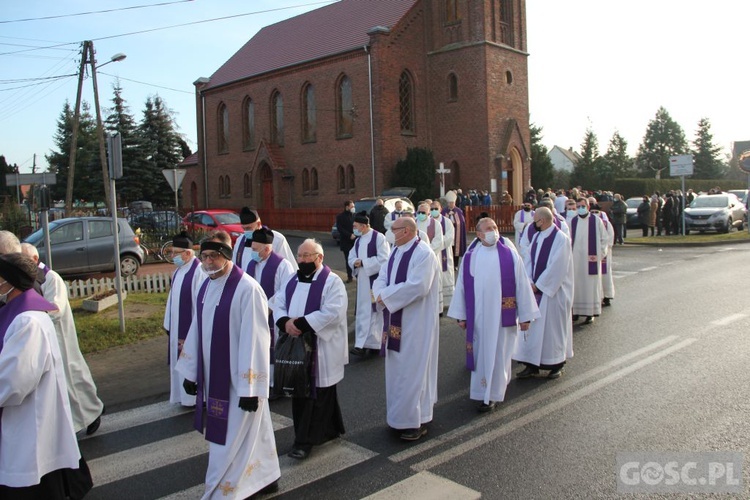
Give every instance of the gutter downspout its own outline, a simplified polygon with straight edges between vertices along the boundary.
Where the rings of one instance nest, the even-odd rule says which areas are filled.
[[[202,131],[202,138],[203,146],[202,151],[203,155],[204,177],[204,200],[206,208],[210,207],[209,203],[208,186],[207,161],[206,140],[206,131],[205,108],[205,95],[201,90],[201,109]]]
[[[364,45],[364,49],[367,55],[368,61],[368,73],[369,95],[369,113],[371,141],[371,161],[372,183],[372,196],[376,197],[376,186],[375,163],[374,153],[375,155],[374,140],[373,102],[372,79],[371,53],[368,49],[368,45]]]

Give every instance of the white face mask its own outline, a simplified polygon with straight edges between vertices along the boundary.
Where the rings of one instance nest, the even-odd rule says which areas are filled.
[[[11,293],[15,288],[16,287],[11,287],[6,293],[2,294],[0,294],[0,303],[4,304],[7,302],[7,298],[10,292]],[[7,281],[2,282],[0,285],[1,286],[7,283]]]
[[[210,277],[212,277],[218,273],[219,273],[228,265],[229,261],[227,260],[223,266],[218,269],[214,270],[211,270],[207,269],[205,263],[203,266],[203,271]]]
[[[391,231],[387,231],[385,237],[386,235],[386,241],[391,245],[395,245],[395,234],[392,232]]]
[[[496,230],[492,232],[485,232],[484,235],[485,242],[489,245],[495,245],[497,242],[499,238],[499,234]]]

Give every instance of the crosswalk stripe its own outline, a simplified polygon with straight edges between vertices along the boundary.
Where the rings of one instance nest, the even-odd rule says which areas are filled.
[[[312,459],[301,461],[283,455],[279,457],[281,476],[279,480],[280,493],[290,491],[353,466],[377,456],[377,453],[342,439],[338,439],[322,445],[314,447]],[[199,498],[204,493],[204,485],[202,484],[162,498],[162,500],[183,500]]]
[[[424,471],[362,499],[364,500],[400,500],[406,498],[413,499],[450,500],[458,498],[465,500],[472,500],[481,498],[481,493],[437,475]]]
[[[124,430],[133,427],[171,418],[194,411],[193,409],[165,401],[124,411],[111,414],[106,414],[102,416],[102,423],[100,428],[94,435],[81,437],[79,440],[90,439],[90,438]]]

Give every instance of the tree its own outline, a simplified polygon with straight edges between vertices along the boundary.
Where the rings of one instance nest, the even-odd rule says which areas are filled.
[[[554,168],[551,160],[549,156],[547,147],[541,143],[542,137],[542,127],[531,124],[530,128],[531,138],[531,183],[541,188],[550,187],[554,185]]]
[[[398,161],[394,173],[394,181],[393,185],[414,187],[416,191],[412,197],[412,201],[424,200],[433,197],[433,188],[435,180],[435,175],[436,166],[433,153],[430,149],[424,148],[407,148],[406,159]]]
[[[693,178],[700,179],[719,179],[724,177],[728,170],[728,166],[721,158],[721,148],[714,144],[712,135],[710,129],[710,121],[706,118],[702,118],[698,124],[698,128],[694,142],[692,151],[694,166]]]
[[[585,134],[584,139],[581,145],[581,157],[578,161],[571,174],[571,184],[583,186],[584,188],[595,189],[602,187],[602,181],[608,177],[607,168],[602,158],[599,153],[598,139],[592,129],[588,128]]]
[[[117,193],[121,199],[126,204],[131,201],[144,199],[144,193],[151,193],[154,180],[150,170],[150,166],[145,158],[145,150],[141,133],[122,96],[122,90],[118,81],[113,88],[112,108],[108,111],[108,115],[104,122],[108,134],[113,135],[117,133],[121,136],[122,148],[123,177],[117,183]]]
[[[615,131],[611,139],[606,152],[604,156],[604,160],[612,176],[612,180],[616,179],[629,178],[635,175],[633,160],[627,153],[627,141],[620,135],[618,131]]]
[[[158,96],[147,98],[142,120],[139,129],[142,137],[145,161],[147,162],[151,189],[143,194],[145,198],[163,206],[168,206],[174,198],[172,190],[160,171],[175,168],[187,155],[191,154],[187,144],[177,132],[172,110],[168,109],[162,99]]]
[[[685,154],[688,148],[684,132],[680,126],[674,121],[664,107],[660,107],[656,114],[654,119],[649,122],[646,133],[636,155],[636,163],[642,177],[649,177],[655,173],[655,178],[661,178],[661,171],[669,167],[669,157],[676,155]]]
[[[11,197],[15,200],[17,196],[17,189],[13,186],[8,186],[6,182],[6,174],[18,173],[18,164],[9,165],[6,160],[5,156],[0,155],[0,196],[7,195]]]

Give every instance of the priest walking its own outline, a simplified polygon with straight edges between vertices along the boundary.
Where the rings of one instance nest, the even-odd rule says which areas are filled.
[[[373,293],[377,300],[378,310],[383,311],[384,323],[381,354],[385,359],[387,423],[392,428],[400,431],[400,438],[407,441],[416,441],[428,433],[425,425],[433,419],[433,407],[437,400],[437,376],[439,325],[439,297],[440,273],[438,261],[432,249],[423,241],[417,238],[417,225],[412,218],[402,217],[395,221],[391,229],[395,238],[395,247],[373,286]]]
[[[585,324],[593,323],[595,316],[601,315],[602,299],[601,262],[607,255],[609,236],[600,218],[589,213],[589,201],[585,198],[578,198],[577,203],[577,214],[570,219],[570,226],[574,267],[574,298],[572,310],[573,321],[578,320],[579,316],[586,316]]]
[[[457,194],[453,191],[449,191],[445,197],[447,205],[442,211],[442,214],[450,219],[454,227],[453,254],[453,262],[454,270],[458,270],[459,260],[466,253],[467,244],[467,236],[465,216],[461,208],[456,206]]]
[[[247,207],[243,207],[239,215],[244,234],[236,240],[233,250],[233,262],[242,269],[246,271],[252,259],[251,253],[252,249],[252,236],[254,231],[261,228],[265,228],[256,209]],[[290,263],[296,272],[297,267],[297,263],[293,253],[284,235],[277,231],[271,230],[274,236],[273,245],[273,251],[280,255]]]
[[[184,387],[186,392],[197,396],[194,427],[209,441],[208,466],[203,499],[233,498],[244,499],[257,492],[268,492],[277,490],[280,472],[271,417],[268,405],[270,364],[269,360],[270,336],[267,318],[267,300],[259,284],[231,262],[232,248],[216,237],[201,243],[200,258],[208,278],[202,284],[197,296],[195,313],[176,369],[185,378]],[[206,416],[202,415],[204,400],[206,404]]]
[[[490,218],[484,218],[477,223],[477,236],[482,243],[465,255],[460,270],[453,299],[447,315],[456,319],[460,327],[466,330],[466,368],[471,371],[470,399],[480,401],[477,410],[482,413],[492,411],[497,403],[504,400],[506,388],[511,378],[511,360],[518,330],[528,331],[531,321],[541,316],[521,259],[517,252],[508,246],[499,243],[499,233],[495,222]]]
[[[345,285],[339,276],[323,265],[324,253],[322,246],[313,239],[307,239],[300,246],[297,253],[299,269],[284,285],[275,301],[274,318],[279,329],[293,336],[304,335],[312,350],[311,378],[312,384],[310,397],[293,397],[292,404],[295,438],[293,448],[287,456],[300,460],[308,458],[314,445],[320,445],[345,433],[337,392],[337,384],[344,378],[344,368],[348,361],[347,297]]]
[[[533,223],[537,229],[532,241],[529,257],[525,262],[525,270],[532,283],[532,288],[540,310],[541,318],[533,322],[527,332],[517,337],[513,359],[524,364],[526,368],[518,374],[516,378],[527,378],[538,374],[540,369],[549,370],[546,378],[553,379],[561,376],[566,359],[573,357],[573,342],[571,316],[573,297],[573,264],[571,247],[569,237],[553,223],[554,215],[549,208],[541,207],[536,210]]]
[[[349,253],[348,261],[357,280],[357,298],[355,340],[355,345],[349,353],[359,356],[363,356],[379,351],[381,342],[383,319],[381,314],[376,311],[375,298],[372,292],[372,286],[382,267],[387,261],[390,254],[390,246],[383,235],[370,227],[368,217],[364,211],[354,215],[354,234],[358,237]]]

